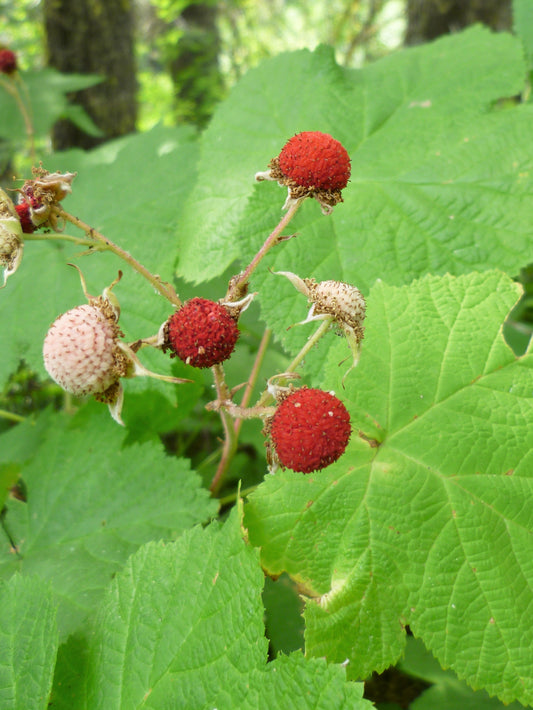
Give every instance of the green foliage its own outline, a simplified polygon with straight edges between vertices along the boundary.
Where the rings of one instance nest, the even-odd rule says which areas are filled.
[[[68,93],[92,86],[100,82],[101,77],[89,75],[62,74],[50,68],[39,70],[30,70],[12,78],[0,76],[0,115],[2,119],[0,126],[0,138],[8,142],[12,148],[33,151],[33,141],[41,147],[48,139],[53,125],[59,118],[67,118],[74,122],[79,128],[92,135],[100,135],[100,131],[81,107],[71,104],[68,99]],[[21,103],[25,106],[26,120],[20,108]],[[28,122],[31,122],[32,133],[28,136]]]
[[[100,407],[85,408],[72,422],[64,415],[49,413],[40,417],[38,439],[32,431],[33,448],[29,448],[26,430],[31,424],[25,424],[4,435],[3,456],[14,448],[26,445],[25,462],[20,474],[29,492],[28,502],[11,501],[6,519],[11,537],[19,542],[16,554],[5,546],[0,553],[0,575],[5,578],[16,570],[51,580],[56,597],[61,600],[58,613],[59,634],[63,640],[79,626],[91,611],[116,572],[141,544],[152,539],[171,539],[195,523],[206,520],[216,512],[217,506],[200,486],[198,477],[190,471],[188,461],[168,460],[159,444],[151,442],[123,447],[125,432],[117,427],[110,427],[106,412]]]
[[[533,705],[533,640],[529,614],[533,604],[532,530],[533,358],[523,342],[518,357],[504,340],[504,323],[522,291],[512,279],[531,261],[532,120],[530,104],[500,101],[523,91],[527,71],[519,39],[476,28],[429,45],[397,54],[358,71],[340,69],[327,47],[275,57],[248,74],[218,109],[209,128],[197,140],[189,130],[161,128],[114,142],[88,154],[75,151],[50,157],[47,169],[79,172],[65,207],[108,236],[166,280],[178,273],[189,285],[176,282],[180,295],[224,296],[228,274],[244,268],[280,218],[285,194],[277,185],[252,180],[295,131],[328,131],[345,144],[352,158],[352,178],[332,216],[324,217],[315,201],[306,200],[289,231],[298,236],[275,247],[252,278],[262,317],[288,352],[296,352],[310,334],[311,325],[285,330],[305,317],[306,299],[266,266],[320,279],[340,279],[357,285],[366,294],[368,307],[360,365],[346,376],[348,347],[330,333],[306,359],[305,376],[310,384],[336,390],[350,411],[354,435],[344,456],[326,470],[306,476],[285,470],[266,477],[244,504],[244,528],[239,504],[224,522],[202,527],[218,510],[186,458],[166,455],[156,438],[177,406],[174,427],[212,427],[198,405],[209,399],[209,380],[198,374],[192,387],[126,382],[125,433],[109,419],[105,405],[79,403],[77,416],[48,411],[0,435],[0,473],[20,473],[28,501],[9,499],[3,516],[0,573],[6,584],[29,585],[36,575],[42,580],[28,603],[57,607],[59,646],[52,698],[56,708],[274,708],[291,707],[364,708],[359,680],[398,661],[406,649],[406,625],[453,675],[503,701]],[[23,263],[0,295],[0,328],[6,345],[0,363],[0,376],[5,383],[21,358],[42,377],[41,343],[55,315],[85,301],[70,261],[81,264],[90,293],[100,293],[125,265],[105,251],[80,260],[78,244],[52,240],[26,243]],[[261,566],[273,577],[286,572],[305,599],[305,650],[267,662]],[[114,290],[123,308],[120,323],[128,340],[153,336],[171,307],[130,269]],[[262,330],[257,308],[242,314],[242,352],[227,364],[229,386],[246,381]],[[272,652],[298,648],[298,629],[282,636],[279,606],[298,615],[294,591],[274,597],[270,582],[264,596]],[[19,670],[8,654],[7,670],[17,686],[31,672],[45,692],[55,657],[54,633],[32,668]],[[138,357],[153,370],[187,376],[187,366],[177,368],[160,353],[142,349]],[[466,707],[473,697],[429,670],[419,674],[445,690]],[[286,360],[275,351],[258,389]],[[228,482],[247,477],[248,462],[229,471]],[[249,438],[262,462],[261,441],[256,430]],[[482,707],[498,706],[485,695]],[[201,477],[213,471],[208,460]]]
[[[6,710],[29,710],[47,708],[52,682],[58,644],[55,606],[49,586],[38,577],[26,576],[15,574],[7,581],[0,581],[0,706]]]
[[[522,502],[533,494],[528,464],[533,446],[531,414],[524,416],[524,402],[530,401],[533,384],[531,355],[517,359],[501,337],[501,321],[517,298],[519,289],[498,271],[459,277],[428,277],[401,289],[378,284],[370,291],[366,346],[358,368],[349,376],[344,397],[358,438],[353,439],[343,459],[319,475],[304,477],[286,471],[268,479],[250,498],[245,521],[253,544],[261,547],[263,564],[271,575],[287,571],[307,593],[306,653],[339,661],[349,658],[352,677],[363,677],[398,660],[406,640],[399,619],[421,637],[446,668],[451,665],[460,676],[508,701],[515,697],[532,698],[531,681],[506,669],[533,665],[527,619],[532,597],[528,541],[533,518]],[[343,347],[330,349],[328,376],[321,386],[342,391],[338,367]],[[465,341],[476,330],[476,348],[465,352]]]

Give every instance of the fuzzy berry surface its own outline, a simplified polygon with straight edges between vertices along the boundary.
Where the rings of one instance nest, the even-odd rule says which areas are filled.
[[[0,72],[8,75],[13,74],[17,69],[17,60],[16,56],[14,52],[5,48],[0,50]]]
[[[54,381],[67,391],[77,396],[102,393],[118,380],[115,365],[115,330],[103,313],[96,307],[84,303],[58,317],[51,326],[46,336],[43,347],[43,356],[46,369]]]
[[[319,389],[303,388],[288,395],[279,405],[270,424],[270,437],[280,464],[297,472],[308,473],[320,470],[333,463],[344,453],[351,434],[350,416],[344,405],[335,395]]]
[[[351,174],[350,158],[346,150],[341,143],[328,134],[316,131],[300,133],[292,137],[284,146],[279,156],[279,166],[283,174],[300,186],[324,190],[341,190],[346,186]]]
[[[15,208],[19,218],[21,225],[23,233],[31,234],[35,231],[36,227],[33,223],[31,216],[31,208],[29,203],[23,202],[23,203],[16,205]]]
[[[227,360],[233,352],[239,335],[237,324],[221,304],[197,296],[186,303],[172,315],[168,322],[168,346],[174,354],[186,363],[198,368],[207,368]]]

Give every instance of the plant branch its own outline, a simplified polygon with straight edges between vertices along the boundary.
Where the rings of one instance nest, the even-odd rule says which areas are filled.
[[[0,409],[0,418],[1,418],[15,422],[19,423],[23,422],[27,419],[25,417],[8,411],[6,410]]]
[[[247,385],[240,404],[243,408],[248,406],[256,383],[263,360],[271,338],[272,332],[270,329],[266,328],[263,334]],[[238,436],[244,419],[240,418],[234,422],[234,427],[236,435]]]
[[[24,234],[24,241],[33,241],[60,240],[69,241],[79,245],[92,247],[98,250],[107,250],[110,248],[94,240],[95,239],[77,237],[59,232],[51,232],[53,233],[34,234],[36,233],[31,234],[27,233]]]
[[[101,243],[107,249],[111,251],[122,259],[152,284],[156,291],[157,291],[174,305],[180,307],[182,303],[171,284],[162,281],[158,275],[154,275],[132,256],[98,231],[82,221],[67,212],[60,206],[56,206],[55,211],[56,216],[61,218],[84,231],[91,240]]]
[[[270,234],[245,270],[242,272],[232,281],[226,300],[230,301],[238,299],[243,291],[244,292],[250,277],[269,250],[285,238],[280,234],[289,223],[306,197],[293,201],[289,208],[278,224]]]
[[[211,493],[214,497],[222,485],[230,463],[237,449],[237,438],[232,419],[230,414],[224,409],[220,407],[219,411],[224,431],[224,441],[222,451],[222,455],[219,464],[209,487]],[[212,367],[218,402],[224,402],[229,400],[230,396],[225,380],[223,367],[220,363]]]
[[[307,354],[324,335],[329,329],[334,319],[332,315],[323,320],[319,327],[308,339],[303,347],[287,367],[287,372],[294,372],[301,363]],[[256,406],[259,407],[264,406],[269,400],[274,398],[272,394],[267,390],[265,390]]]

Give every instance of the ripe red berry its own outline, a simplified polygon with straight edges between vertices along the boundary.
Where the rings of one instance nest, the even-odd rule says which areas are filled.
[[[280,403],[269,425],[269,432],[276,456],[281,466],[298,472],[307,473],[320,470],[334,462],[344,453],[351,434],[350,417],[344,405],[334,394],[318,389],[302,388],[291,393]]]
[[[13,74],[17,69],[17,60],[16,56],[14,52],[5,48],[0,50],[0,72],[8,75]]]
[[[30,204],[26,202],[23,202],[15,206],[16,211],[18,215],[22,228],[23,233],[31,234],[35,231],[36,227],[33,223],[31,216],[31,208]]]
[[[347,185],[351,172],[349,155],[341,143],[333,138],[328,134],[316,131],[310,131],[297,134],[286,143],[279,156],[279,166],[284,176],[295,182],[299,186],[321,190],[341,190]]]
[[[295,135],[285,145],[278,156],[270,160],[268,171],[256,173],[256,180],[273,180],[288,188],[288,196],[283,208],[288,208],[293,202],[309,197],[315,198],[320,204],[324,214],[330,214],[334,206],[343,201],[342,190],[347,184],[351,174],[350,157],[341,143],[328,134],[317,131],[307,131]]]
[[[207,368],[224,361],[231,356],[238,338],[239,333],[236,322],[221,304],[205,299],[196,297],[187,302],[177,311],[173,314],[167,322],[164,348],[169,349],[184,362],[198,368]]]

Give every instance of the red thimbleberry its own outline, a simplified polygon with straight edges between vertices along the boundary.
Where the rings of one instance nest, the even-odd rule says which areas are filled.
[[[234,349],[239,333],[235,319],[231,317],[224,305],[202,298],[196,297],[186,303],[170,317],[165,326],[164,349],[170,349],[172,355],[176,355],[184,362],[198,368],[207,368],[224,361],[230,357]]]
[[[279,156],[279,166],[283,174],[299,186],[324,190],[342,190],[347,184],[351,173],[349,155],[341,143],[325,133],[316,131],[300,133],[291,138],[284,146]]]
[[[329,214],[334,206],[342,201],[341,191],[347,184],[351,174],[350,157],[341,143],[328,134],[317,131],[307,131],[295,135],[286,143],[278,157],[271,160],[268,171],[255,174],[257,180],[275,180],[280,184],[288,187],[289,193],[285,207],[289,206],[290,202],[310,195],[319,201],[325,214]]]
[[[280,465],[298,472],[308,473],[322,469],[336,461],[344,453],[351,434],[350,416],[342,402],[331,393],[318,389],[303,388],[292,392],[281,401],[268,426],[268,431],[276,457]]]
[[[31,218],[31,208],[30,204],[26,202],[23,202],[15,206],[15,208],[19,218],[21,225],[23,233],[30,234],[34,232],[36,228]]]
[[[0,73],[3,73],[9,75],[13,74],[17,69],[17,59],[15,53],[7,48],[2,48],[4,49],[0,49]]]

